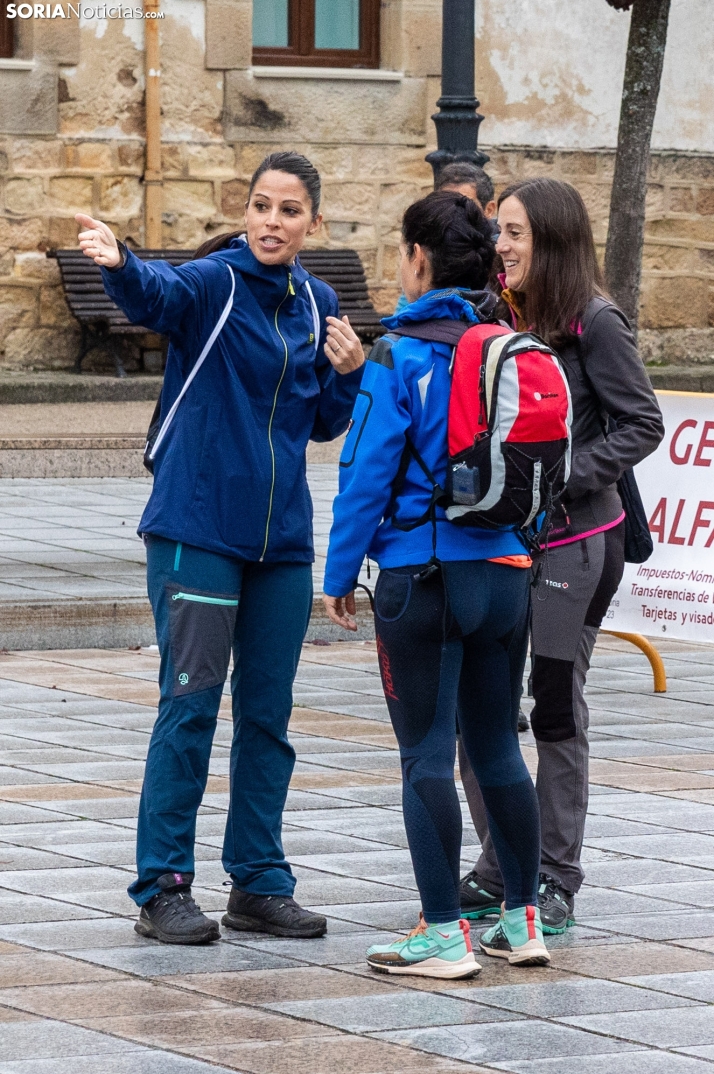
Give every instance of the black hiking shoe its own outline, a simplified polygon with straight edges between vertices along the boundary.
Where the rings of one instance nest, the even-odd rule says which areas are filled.
[[[189,945],[207,943],[220,939],[220,930],[217,922],[204,915],[191,896],[191,885],[194,878],[193,874],[166,873],[156,880],[162,890],[141,907],[140,916],[134,927],[136,932],[143,936],[159,940],[164,943]]]
[[[525,712],[519,708],[517,728],[519,733],[527,732],[530,728],[530,724],[529,719]]]
[[[558,884],[557,880],[548,874],[541,873],[539,877],[538,904],[540,909],[543,934],[563,934],[567,928],[575,925],[574,910],[574,895]]]
[[[222,921],[223,926],[236,930],[266,932],[276,936],[298,938],[313,938],[323,936],[327,929],[326,917],[303,909],[292,897],[281,895],[266,896],[248,893],[232,887],[227,909]]]
[[[504,897],[503,892],[491,892],[473,868],[460,882],[460,894],[461,914],[462,918],[473,920],[492,915],[499,915]]]

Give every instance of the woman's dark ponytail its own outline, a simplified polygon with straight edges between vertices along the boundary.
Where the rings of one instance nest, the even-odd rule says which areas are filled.
[[[434,288],[462,287],[474,290],[486,288],[495,256],[495,245],[491,225],[475,201],[455,192],[438,191],[431,193],[408,208],[403,217],[402,235],[410,257],[417,243],[428,251],[432,270],[432,284]]]

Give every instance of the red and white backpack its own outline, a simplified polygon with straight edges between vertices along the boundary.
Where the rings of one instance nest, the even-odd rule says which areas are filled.
[[[572,406],[567,377],[558,355],[532,332],[515,332],[497,323],[467,325],[462,322],[441,320],[401,326],[393,334],[453,344],[454,350],[450,370],[452,379],[448,418],[448,465],[446,487],[440,488],[412,443],[408,443],[400,473],[401,482],[412,456],[432,482],[434,489],[430,511],[417,522],[402,524],[391,518],[397,528],[413,528],[433,517],[433,505],[438,504],[445,508],[447,519],[456,525],[516,529],[529,536],[528,545],[536,544],[531,526],[539,514],[546,512],[546,523],[540,528],[547,533],[551,512],[563,493],[570,473]],[[393,504],[400,491],[395,485]]]

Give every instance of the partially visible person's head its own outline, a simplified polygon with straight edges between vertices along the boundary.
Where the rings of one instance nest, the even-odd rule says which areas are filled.
[[[250,182],[245,217],[246,229],[221,234],[203,243],[196,252],[195,258],[203,257],[227,247],[241,234],[246,234],[249,247],[258,260],[264,264],[292,264],[308,236],[318,231],[322,218],[320,213],[321,185],[319,174],[307,158],[295,152],[281,152],[268,155],[254,172]]]
[[[433,192],[410,206],[403,217],[400,272],[402,288],[410,303],[430,289],[457,287],[479,290],[486,286],[495,255],[495,249],[491,226],[474,200],[461,194],[442,190]]]
[[[446,190],[462,194],[476,201],[489,219],[496,217],[496,202],[494,196],[494,188],[492,180],[482,168],[465,161],[452,163],[444,166],[439,173],[435,183],[435,190]]]
[[[504,263],[506,287],[521,296],[519,304],[525,321],[550,343],[557,346],[571,337],[591,298],[604,290],[602,274],[597,260],[591,224],[582,197],[574,187],[561,181],[548,178],[534,178],[515,183],[503,191],[498,200],[498,222],[500,234],[497,240],[496,248]]]

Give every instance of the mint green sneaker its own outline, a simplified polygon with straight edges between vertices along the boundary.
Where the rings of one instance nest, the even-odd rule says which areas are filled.
[[[482,969],[476,961],[472,949],[468,922],[462,919],[446,924],[428,926],[421,915],[420,924],[406,936],[386,945],[374,945],[367,950],[367,962],[372,969],[385,973],[422,976],[446,979],[471,977]]]
[[[526,906],[507,911],[503,905],[499,922],[482,934],[479,941],[481,950],[490,956],[503,958],[516,965],[547,965],[551,957],[544,944],[540,913],[538,906]]]

